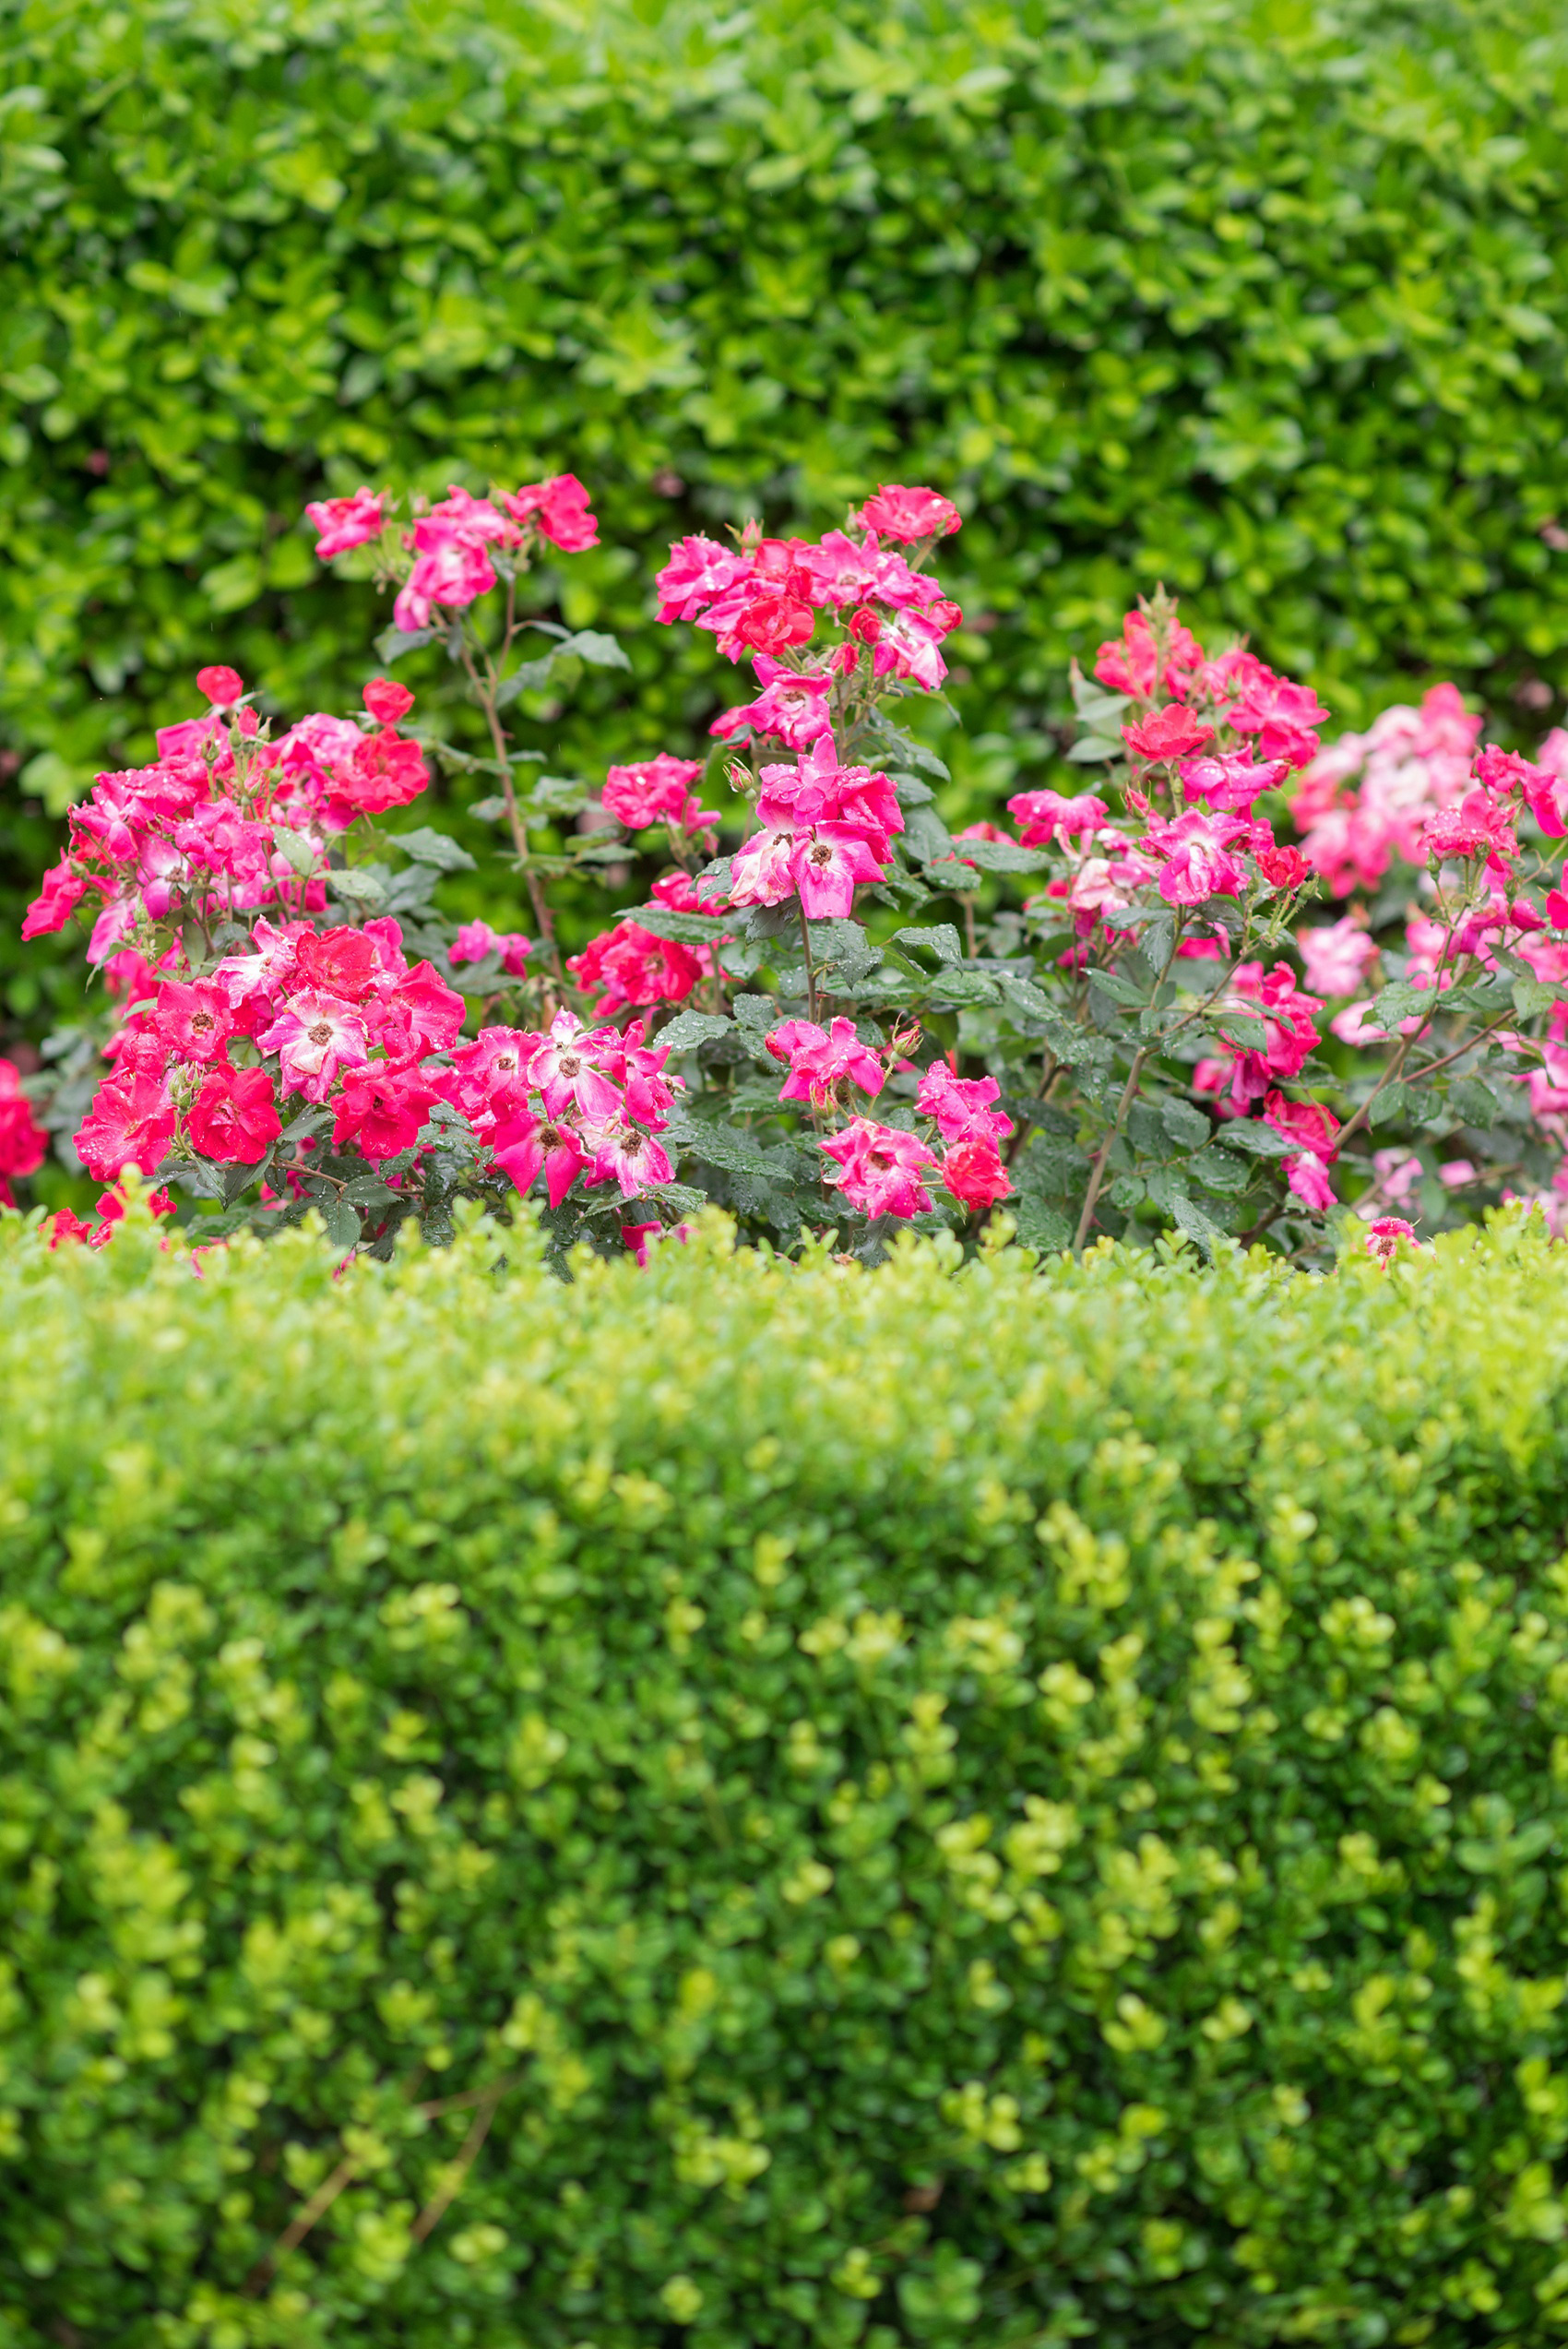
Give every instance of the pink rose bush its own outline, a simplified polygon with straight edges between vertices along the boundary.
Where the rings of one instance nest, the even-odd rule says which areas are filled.
[[[1318,698],[1239,645],[1208,649],[1157,593],[1072,683],[1080,722],[1069,766],[954,834],[944,819],[947,772],[918,729],[964,614],[933,567],[961,534],[960,509],[935,488],[885,483],[821,537],[683,536],[656,579],[659,622],[705,632],[737,683],[701,757],[654,743],[581,784],[529,776],[507,713],[567,662],[625,666],[613,638],[520,614],[519,577],[598,543],[587,490],[563,476],[412,502],[368,486],[310,507],[320,557],[370,572],[392,613],[357,708],[277,723],[228,665],[199,672],[200,709],[160,730],[151,764],[97,777],[25,922],[28,936],[78,924],[110,1008],[65,1075],[0,1073],[0,1198],[39,1169],[50,1131],[106,1190],[94,1227],[57,1216],[53,1242],[110,1237],[130,1168],[199,1208],[204,1236],[321,1214],[335,1247],[385,1253],[410,1215],[439,1238],[459,1197],[534,1204],[564,1268],[576,1243],[638,1257],[711,1199],[783,1248],[809,1231],[873,1259],[899,1224],[948,1229],[969,1246],[989,1221],[1037,1248],[1173,1229],[1210,1254],[1231,1236],[1324,1262],[1348,1210],[1383,1263],[1432,1225],[1512,1197],[1568,1225],[1568,735],[1550,735],[1535,758],[1493,743],[1449,686],[1325,745]],[[416,809],[444,769],[483,778],[528,924],[444,915],[439,882],[473,861]],[[426,650],[457,664],[478,747],[439,740],[393,666]],[[557,923],[634,873],[644,892],[564,954]]]

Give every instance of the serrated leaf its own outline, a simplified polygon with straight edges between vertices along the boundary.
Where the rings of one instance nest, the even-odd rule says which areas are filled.
[[[923,870],[927,880],[934,890],[960,894],[980,890],[984,877],[978,867],[953,854],[934,858],[924,864]]]
[[[1211,1261],[1228,1235],[1190,1198],[1177,1198],[1172,1200],[1170,1210],[1177,1226],[1195,1242],[1206,1258]]]
[[[1069,683],[1075,708],[1080,717],[1089,720],[1099,711],[1118,712],[1130,707],[1130,698],[1106,687],[1097,679],[1086,677],[1075,661],[1070,667]]]
[[[967,966],[956,969],[944,966],[925,982],[933,1007],[960,1007],[987,1008],[998,1003],[999,996],[997,983],[984,974]]]
[[[1292,1147],[1262,1120],[1238,1119],[1224,1121],[1216,1131],[1216,1141],[1229,1150],[1244,1151],[1253,1156],[1277,1158],[1292,1154]]]
[[[1512,988],[1513,1006],[1522,1018],[1529,1018],[1550,1009],[1560,999],[1561,990],[1549,984],[1534,978],[1515,980]]]
[[[497,710],[508,708],[525,692],[543,688],[551,679],[557,656],[554,650],[542,656],[522,663],[500,684],[493,698]]]
[[[1490,1087],[1479,1079],[1471,1078],[1455,1080],[1448,1088],[1445,1104],[1449,1112],[1464,1125],[1481,1130],[1488,1130],[1495,1121],[1499,1107],[1498,1099]]]
[[[710,943],[734,927],[733,919],[727,923],[723,917],[680,912],[657,902],[632,909],[620,918],[630,921],[652,936],[671,941],[695,945]]]
[[[900,763],[935,776],[940,782],[951,781],[950,769],[936,753],[903,731],[883,720],[877,727],[877,733],[889,748],[884,764]]]
[[[269,1150],[259,1163],[229,1164],[222,1168],[219,1194],[225,1208],[232,1207],[250,1186],[263,1179],[270,1167],[272,1154]]]
[[[1035,1197],[1022,1197],[1008,1202],[1008,1211],[1013,1214],[1017,1240],[1028,1247],[1052,1252],[1068,1247],[1074,1236],[1075,1222],[1064,1210],[1049,1205]]]
[[[1185,1170],[1190,1179],[1209,1189],[1224,1195],[1233,1195],[1244,1189],[1250,1177],[1240,1157],[1211,1145],[1196,1152],[1185,1162]]]
[[[1067,749],[1064,755],[1068,762],[1075,764],[1107,764],[1125,757],[1125,746],[1123,741],[1090,733],[1076,739]]]
[[[914,775],[895,768],[890,768],[887,771],[901,806],[907,808],[932,804],[934,796],[930,787]]]
[[[1391,1031],[1404,1019],[1420,1014],[1433,1008],[1431,990],[1419,990],[1407,981],[1396,981],[1381,990],[1373,1002],[1372,1017],[1375,1024]]]
[[[841,972],[850,983],[877,967],[878,950],[871,946],[863,925],[849,917],[826,917],[809,922],[808,932],[814,965]]]
[[[1111,1003],[1121,1008],[1142,1008],[1147,1000],[1147,989],[1138,985],[1117,972],[1096,969],[1089,973],[1090,989],[1105,995]]]
[[[321,852],[316,843],[299,832],[281,825],[273,825],[274,846],[297,874],[304,876],[314,873],[321,860]]]
[[[1051,861],[1044,853],[1006,840],[995,841],[980,839],[956,839],[953,843],[953,854],[964,863],[977,866],[983,871],[1033,873],[1046,868]]]
[[[388,836],[390,842],[412,859],[444,872],[477,869],[474,858],[452,838],[427,826]]]
[[[336,1251],[344,1251],[356,1246],[361,1236],[361,1220],[356,1209],[339,1198],[328,1202],[321,1202],[318,1207],[326,1225],[328,1242]]]
[[[695,1010],[682,1011],[669,1025],[659,1031],[654,1040],[657,1045],[677,1053],[694,1049],[701,1043],[735,1033],[735,1023],[725,1018]]]
[[[372,909],[381,907],[386,902],[387,889],[383,881],[367,869],[350,869],[328,873],[327,885],[334,898],[347,904]]]
[[[540,775],[518,800],[519,809],[528,821],[542,823],[555,817],[571,817],[581,813],[590,803],[587,786],[579,779]],[[624,843],[617,842],[617,853],[624,858],[626,851]]]
[[[350,1205],[382,1209],[389,1203],[408,1204],[407,1195],[392,1186],[380,1176],[365,1174],[348,1182],[342,1197]]]
[[[1217,1010],[1206,1016],[1208,1023],[1216,1028],[1229,1041],[1242,1050],[1265,1051],[1268,1043],[1267,1031],[1262,1020],[1250,1015],[1229,1010]]]
[[[279,1139],[280,1143],[288,1143],[316,1135],[334,1123],[333,1112],[322,1107],[311,1106],[299,1113],[284,1127]]]
[[[901,842],[906,858],[916,864],[929,864],[934,860],[951,855],[953,847],[950,834],[932,806],[910,806]]]
[[[390,666],[400,658],[431,643],[445,632],[433,627],[427,627],[406,633],[393,625],[380,633],[374,640],[377,657],[384,665]]]
[[[932,953],[943,964],[959,964],[964,959],[962,944],[956,928],[950,923],[920,927],[903,926],[894,933],[888,944],[923,948]]]
[[[632,665],[617,638],[607,632],[588,629],[576,631],[563,639],[556,650],[560,655],[576,655],[590,665],[629,671]]]
[[[1368,1113],[1368,1124],[1375,1129],[1396,1122],[1408,1114],[1410,1106],[1409,1091],[1402,1081],[1389,1083],[1373,1100]]]
[[[1178,1097],[1170,1097],[1159,1103],[1159,1115],[1166,1132],[1180,1148],[1190,1151],[1200,1149],[1211,1139],[1213,1129],[1210,1119],[1193,1104]]]

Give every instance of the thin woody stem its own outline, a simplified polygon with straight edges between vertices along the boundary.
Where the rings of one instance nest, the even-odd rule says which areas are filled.
[[[360,2164],[356,2157],[345,2157],[301,2208],[275,2243],[249,2272],[242,2290],[251,2297],[258,2294],[275,2269],[277,2260],[297,2247],[359,2173]]]
[[[1148,1055],[1148,1046],[1140,1046],[1135,1053],[1113,1120],[1096,1156],[1073,1246],[1075,1253],[1083,1249],[1091,1223],[1111,1149],[1120,1134]]]
[[[802,901],[797,896],[797,906],[805,965],[809,1016],[814,1024],[817,1021],[818,1001],[813,968],[809,927]]]
[[[536,922],[546,948],[558,987],[565,993],[566,982],[554,933],[553,922],[540,877],[532,869],[527,834],[516,798],[506,738],[495,706],[493,679],[488,684],[481,679],[466,639],[462,654],[464,665],[486,719],[501,775],[504,799],[514,843],[528,888]]]
[[[505,2090],[505,2083],[486,2093],[445,2183],[415,2219],[410,2234],[415,2243],[426,2240],[460,2190],[488,2135],[499,2102]]]
[[[1150,1043],[1137,1047],[1111,1124],[1097,1153],[1073,1246],[1076,1254],[1085,1245],[1111,1151],[1122,1130],[1145,1066],[1155,1049]],[[1180,917],[1173,926],[1170,947],[1156,986],[1156,1001],[1173,966],[1183,926]],[[1160,1040],[1164,1043],[1201,1014],[1204,1006],[1200,1006]],[[1211,1002],[1221,990],[1217,987],[1206,1000]]]

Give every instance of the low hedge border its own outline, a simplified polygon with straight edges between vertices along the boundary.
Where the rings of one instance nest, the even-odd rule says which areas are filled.
[[[311,1231],[189,1258],[134,1210],[105,1251],[47,1252],[16,1217],[0,1224],[0,2343],[212,2349],[337,2343],[616,2349],[1183,2343],[1547,2342],[1568,2326],[1562,1837],[1568,1825],[1568,1565],[1563,1564],[1568,1258],[1519,1221],[1313,1281],[1263,1261],[1094,1251],[1079,1265],[909,1242],[880,1270],[733,1253],[720,1218],[636,1268],[581,1259],[570,1288],[542,1271],[532,1234],[470,1224],[449,1251],[335,1272]]]

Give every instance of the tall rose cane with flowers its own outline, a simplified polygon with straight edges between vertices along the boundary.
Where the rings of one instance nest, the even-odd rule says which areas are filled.
[[[310,507],[324,560],[362,548],[394,602],[382,663],[435,646],[458,665],[484,730],[481,754],[434,738],[403,684],[374,676],[355,713],[313,713],[276,735],[232,669],[201,672],[208,713],[162,731],[152,766],[99,778],[27,923],[30,936],[91,913],[89,956],[120,1005],[87,1115],[62,1086],[50,1113],[90,1173],[111,1183],[130,1164],[205,1203],[202,1232],[275,1227],[319,1209],[335,1246],[385,1253],[410,1214],[439,1238],[457,1195],[537,1199],[554,1247],[635,1248],[714,1198],[778,1246],[831,1227],[843,1246],[873,1258],[899,1223],[971,1234],[1005,1201],[1019,1239],[1046,1247],[1174,1227],[1210,1251],[1229,1234],[1312,1258],[1339,1200],[1355,1200],[1388,1255],[1387,1210],[1420,1191],[1429,1222],[1515,1189],[1557,1209],[1568,1111],[1568,901],[1559,886],[1567,760],[1485,748],[1452,687],[1324,752],[1320,705],[1240,645],[1210,655],[1158,594],[1072,683],[1080,725],[1068,761],[1101,770],[1092,790],[1026,790],[1008,802],[1014,832],[984,820],[953,835],[939,811],[947,769],[906,721],[945,678],[943,646],[963,616],[932,568],[961,518],[934,490],[885,486],[822,538],[682,538],[658,578],[659,621],[699,627],[750,677],[748,695],[714,720],[707,760],[657,750],[606,772],[588,831],[588,787],[529,777],[507,712],[568,660],[625,666],[614,639],[520,616],[517,578],[548,547],[567,557],[597,543],[587,492],[567,477],[405,506],[370,488]],[[472,862],[448,835],[406,818],[439,760],[482,775],[533,935],[445,920],[435,903],[441,876]],[[648,898],[572,957],[560,952],[551,885],[636,863]],[[1323,889],[1353,899],[1336,922],[1301,920]],[[27,1103],[16,1156],[42,1147]]]

